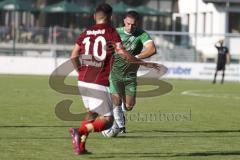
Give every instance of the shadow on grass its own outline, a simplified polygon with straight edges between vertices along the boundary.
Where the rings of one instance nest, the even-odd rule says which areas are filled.
[[[5,139],[10,140],[8,139],[12,140],[16,140],[20,139],[25,140],[59,140],[66,139],[70,139],[70,137],[59,137],[61,136],[56,137],[52,136],[54,137],[42,137],[38,136],[40,137],[0,137],[0,140],[4,140]]]
[[[240,129],[236,129],[238,130],[211,130],[195,131],[180,131],[174,130],[176,131],[172,130],[132,130],[127,133],[149,133],[147,132],[155,133],[153,132],[158,133],[227,133],[236,132],[240,132]]]
[[[237,130],[211,130],[195,131],[190,131],[192,130],[186,131],[170,130],[131,130],[127,132],[129,133],[149,133],[147,132],[154,133],[223,133],[240,132],[240,129],[235,129]],[[61,128],[72,127],[72,125],[67,126],[67,125],[62,126],[54,125],[4,125],[0,126],[0,128]]]
[[[36,125],[3,125],[5,126],[0,126],[0,128],[53,128],[64,127],[62,128],[67,127],[73,127],[71,126],[59,126],[55,125],[49,126],[51,125],[47,126],[49,125],[38,125],[40,126]]]
[[[165,158],[170,157],[197,157],[214,156],[236,156],[240,155],[240,151],[207,151],[205,152],[199,152],[181,153],[145,153],[129,153],[101,153],[105,155],[103,156],[95,156],[94,153],[92,158],[91,156],[91,159],[95,159],[112,158],[147,158],[167,157]]]
[[[184,131],[158,130],[131,130],[126,132],[131,134],[122,135],[115,138],[124,138],[128,139],[141,138],[162,138],[160,137],[167,138],[174,138],[195,137],[201,138],[214,137],[221,137],[219,138],[226,137],[240,137],[240,135],[224,135],[224,133],[239,133],[240,131],[240,130],[213,130],[195,131]],[[162,133],[171,133],[169,134],[160,134]]]
[[[240,135],[162,135],[158,134],[160,135],[137,135],[119,136],[115,138],[133,139],[138,139],[142,138],[147,139],[165,138],[192,138],[190,137],[195,138],[225,138],[223,137],[228,138],[240,138]]]
[[[139,139],[143,138],[147,139],[160,138],[189,138],[193,137],[200,138],[207,138],[211,137],[216,138],[225,138],[223,137],[229,138],[240,137],[240,135],[228,135],[224,134],[225,133],[239,133],[240,131],[240,130],[215,130],[195,131],[180,131],[162,130],[133,130],[126,132],[128,133],[114,138],[115,139]],[[21,128],[69,128],[72,126],[59,126],[55,125],[49,126],[45,125],[39,126],[29,125],[25,125],[13,126],[8,125],[4,126],[0,126],[0,130],[2,128],[20,129]],[[51,137],[37,137],[33,136],[35,137],[11,137],[12,140],[13,139],[40,139],[38,140],[45,139],[69,139],[69,137],[49,136]],[[0,139],[6,139],[11,138],[9,137],[0,137]],[[160,134],[162,133],[172,133],[170,134]],[[97,139],[99,138],[95,137],[93,137]],[[224,133],[223,134],[220,134],[220,133]]]

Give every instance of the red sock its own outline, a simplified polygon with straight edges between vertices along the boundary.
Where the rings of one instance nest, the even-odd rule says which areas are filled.
[[[88,131],[85,125],[89,123],[91,123],[95,120],[83,120],[79,129],[78,130],[81,136],[82,135],[88,135]]]
[[[80,147],[79,148],[80,149],[80,152],[84,152],[85,151],[85,144],[86,144],[87,135],[86,136],[85,135],[81,136],[81,142],[80,142]],[[84,137],[85,136],[85,137]]]
[[[105,120],[101,119],[97,119],[93,122],[91,122],[91,123],[93,127],[94,132],[100,132],[104,130],[105,130],[105,124],[106,124]],[[82,135],[88,135],[89,132],[86,126],[86,124],[87,124],[89,123],[81,122],[85,124],[80,126],[82,127],[79,128],[79,133]]]
[[[105,130],[106,121],[102,119],[96,119],[92,124],[94,128],[94,132],[100,132],[104,130]]]

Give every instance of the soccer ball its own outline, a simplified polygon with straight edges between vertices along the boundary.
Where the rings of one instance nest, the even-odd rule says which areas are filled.
[[[107,138],[114,137],[115,137],[119,134],[120,130],[121,129],[116,128],[112,129],[114,128],[112,128],[102,131],[102,135]]]

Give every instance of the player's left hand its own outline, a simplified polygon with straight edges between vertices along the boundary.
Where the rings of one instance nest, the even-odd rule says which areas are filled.
[[[147,62],[145,66],[149,68],[153,68],[157,70],[157,71],[161,71],[164,67],[165,69],[165,66],[160,64],[151,62]]]

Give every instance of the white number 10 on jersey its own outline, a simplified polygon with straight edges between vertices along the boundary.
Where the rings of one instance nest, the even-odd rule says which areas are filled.
[[[103,61],[106,57],[106,41],[104,37],[102,36],[98,36],[95,40],[93,46],[93,56],[94,56],[96,60],[101,61]],[[88,55],[89,54],[90,42],[90,37],[86,37],[85,39],[84,37],[83,44],[85,44],[85,55]],[[99,47],[99,42],[102,46],[102,53],[100,56],[98,52]]]

